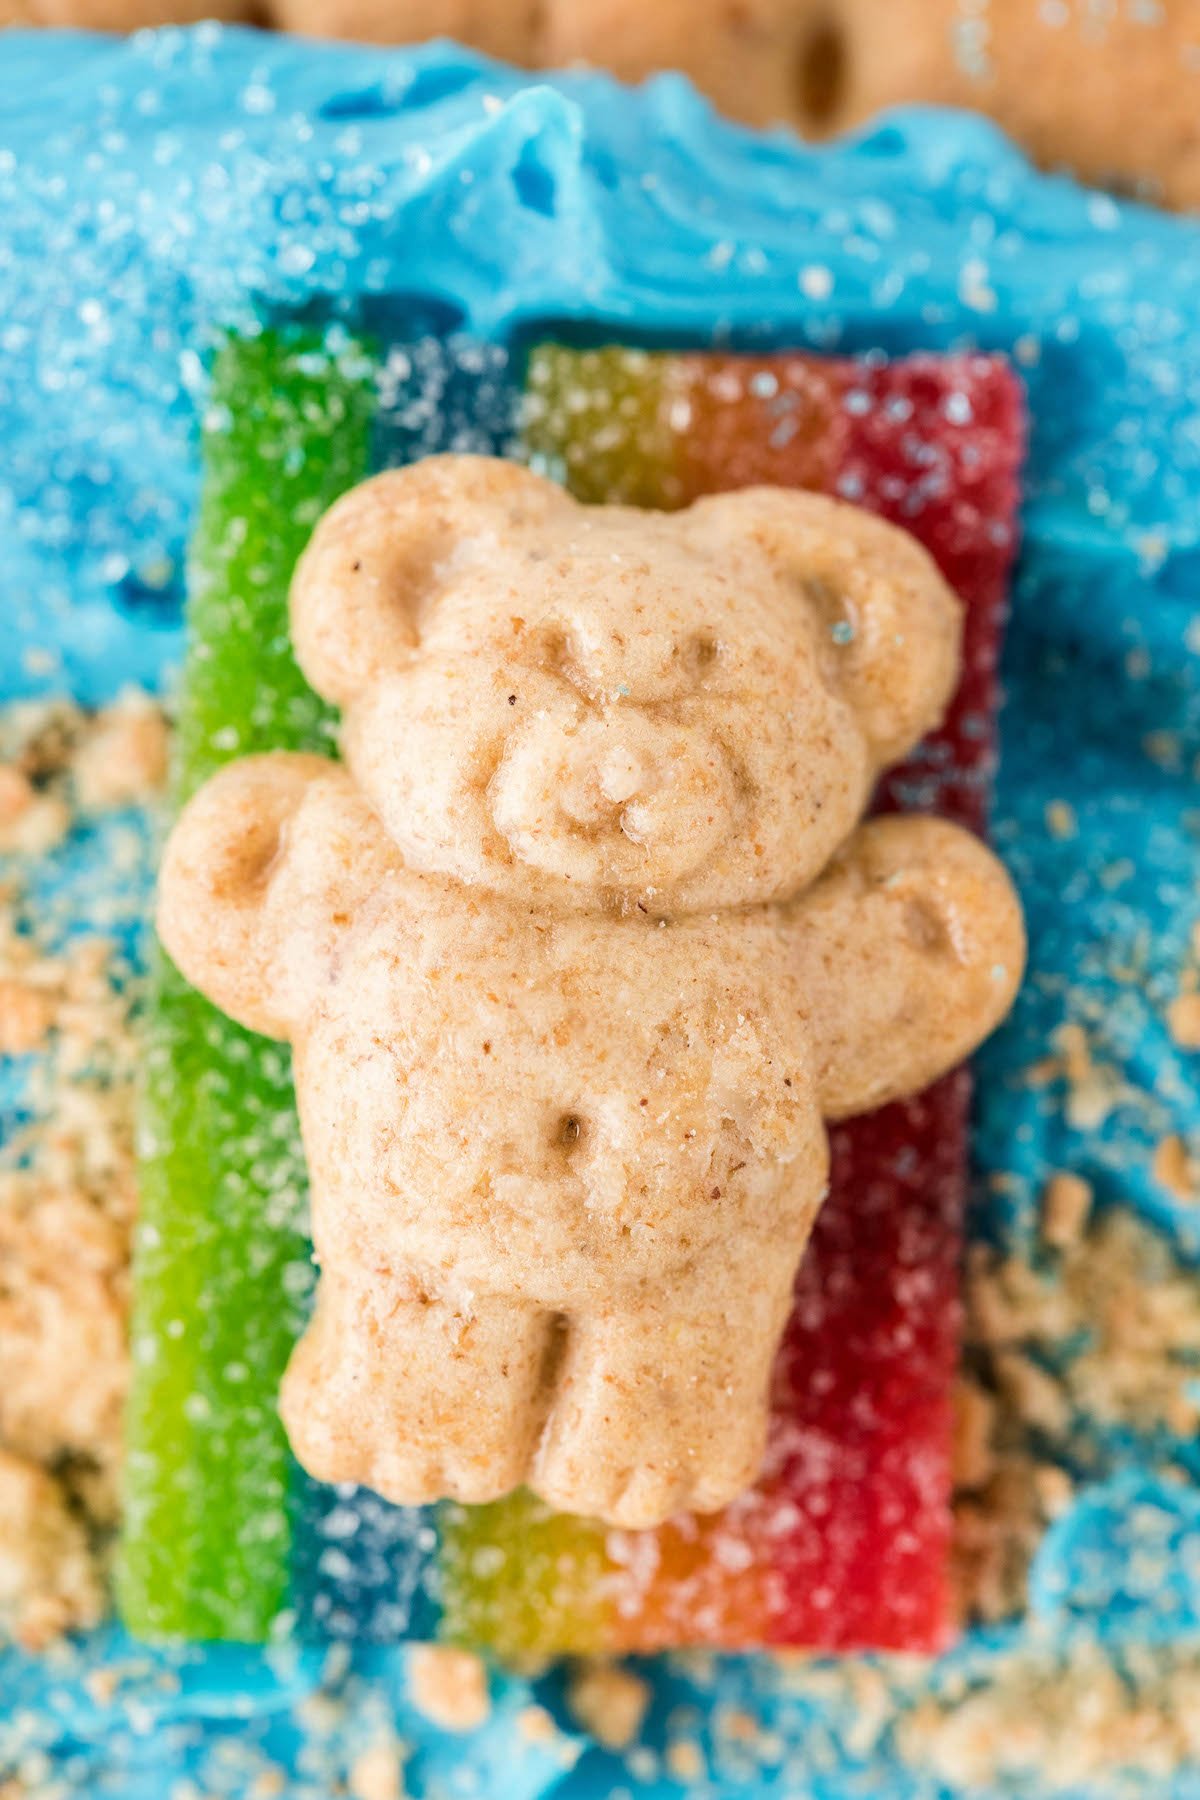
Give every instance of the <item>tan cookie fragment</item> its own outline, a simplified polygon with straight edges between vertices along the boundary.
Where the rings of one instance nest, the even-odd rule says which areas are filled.
[[[68,1509],[62,1491],[51,1476],[33,1463],[0,1449],[0,1627],[25,1649],[38,1651],[66,1631],[85,1628],[98,1622],[103,1610],[102,1593],[83,1527]]]
[[[100,1469],[110,1469],[118,1452],[127,1370],[126,1325],[127,1231],[85,1196],[74,1192],[44,1193],[17,1180],[0,1211],[0,1342],[4,1367],[0,1390],[0,1443],[48,1465],[65,1456],[88,1460]]]
[[[261,15],[256,0],[0,0],[0,28],[9,25],[83,29],[127,33],[164,24],[187,25],[214,18],[230,22],[257,22]]]
[[[992,115],[1040,164],[1070,168],[1092,183],[1142,189],[1173,207],[1200,206],[1200,0],[1162,0],[1162,4],[1097,6],[1089,0],[991,0],[982,9],[959,0],[840,0],[837,19],[841,37],[839,94],[827,124],[837,130],[895,104],[914,100],[973,108]]]
[[[270,0],[270,22],[279,28],[314,36],[351,38],[382,43],[415,43],[437,38],[453,39],[501,59],[527,65],[537,63],[538,0],[420,0]]]

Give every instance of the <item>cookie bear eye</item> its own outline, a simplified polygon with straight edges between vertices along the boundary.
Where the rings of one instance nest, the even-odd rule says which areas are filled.
[[[545,632],[543,643],[542,662],[547,671],[565,680],[582,691],[590,691],[590,684],[581,661],[578,644],[573,635],[562,626],[554,625]]]
[[[583,1136],[584,1130],[583,1122],[578,1115],[571,1113],[562,1116],[557,1125],[555,1141],[563,1149],[570,1152],[578,1146]]]
[[[698,679],[702,679],[710,672],[717,661],[720,653],[717,641],[709,633],[699,633],[692,636],[685,646],[684,659],[688,667]]]
[[[809,575],[804,578],[803,585],[808,601],[819,619],[828,641],[835,645],[844,646],[853,641],[854,628],[846,595],[833,582],[823,576]]]

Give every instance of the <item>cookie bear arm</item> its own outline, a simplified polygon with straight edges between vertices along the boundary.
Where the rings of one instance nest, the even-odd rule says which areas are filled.
[[[330,762],[317,756],[278,753],[238,760],[209,780],[185,807],[169,837],[159,877],[156,920],[161,941],[186,978],[223,1011],[248,1028],[276,1038],[287,1038],[293,1010],[285,976],[287,932],[302,927],[295,914],[286,926],[277,903],[281,885],[293,876],[288,836],[307,797],[331,772]]]
[[[1024,965],[1025,939],[1019,902],[1004,868],[984,844],[957,826],[936,819],[888,817],[862,825],[823,878],[788,910],[790,969],[810,1028],[822,1111],[830,1120],[847,1117],[920,1090],[970,1054],[1005,1016],[1017,991]]]

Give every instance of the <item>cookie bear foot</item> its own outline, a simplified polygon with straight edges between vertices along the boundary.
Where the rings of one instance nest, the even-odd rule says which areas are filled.
[[[760,1323],[748,1332],[749,1307],[736,1313],[669,1319],[649,1334],[626,1314],[572,1321],[550,1415],[535,1460],[530,1487],[556,1510],[595,1516],[614,1526],[633,1529],[654,1527],[680,1511],[711,1513],[728,1504],[757,1478],[765,1447],[765,1397],[782,1320],[780,1306],[766,1306]]]
[[[477,1295],[464,1307],[425,1294],[406,1276],[347,1277],[331,1269],[322,1276],[314,1318],[290,1360],[281,1391],[280,1410],[297,1461],[318,1480],[361,1483],[395,1504],[417,1505],[448,1497],[472,1504],[494,1500],[524,1480],[542,1422],[539,1400],[551,1322],[547,1315],[519,1302]]]

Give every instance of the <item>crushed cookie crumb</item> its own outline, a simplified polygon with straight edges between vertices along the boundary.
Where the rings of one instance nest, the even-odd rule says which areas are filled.
[[[486,1667],[481,1658],[469,1651],[444,1646],[418,1646],[411,1653],[408,1667],[411,1696],[418,1711],[431,1722],[446,1730],[465,1733],[476,1730],[486,1722],[490,1713],[490,1700]]]
[[[39,1048],[48,1034],[55,1016],[54,1001],[49,993],[27,981],[0,976],[0,1055],[11,1056],[26,1055]]]
[[[1054,1230],[1054,1260],[1039,1265],[979,1243],[967,1253],[965,1376],[959,1402],[953,1580],[962,1617],[995,1622],[1023,1608],[1028,1567],[1048,1524],[1069,1506],[1075,1488],[1070,1468],[1087,1465],[1090,1430],[1111,1427],[1192,1436],[1200,1426],[1200,1400],[1193,1380],[1200,1346],[1200,1275],[1177,1264],[1166,1238],[1129,1212],[1114,1209],[1092,1219],[1080,1193],[1066,1206],[1070,1229]],[[1059,1216],[1044,1204],[1043,1219]]]
[[[1177,1046],[1186,1049],[1200,1049],[1200,992],[1188,991],[1179,994],[1169,1006],[1167,1016],[1169,1032]]]
[[[957,1614],[965,1621],[994,1623],[1011,1617],[1024,1606],[1029,1566],[1052,1515],[1046,1511],[1037,1477],[1040,1468],[1029,1451],[1020,1450],[997,1456],[993,1471],[978,1490],[957,1493],[954,1506],[954,1533],[951,1556],[951,1582]]]
[[[706,1773],[705,1763],[699,1744],[691,1738],[675,1738],[666,1748],[665,1759],[667,1770],[674,1779],[686,1784],[698,1783]]]
[[[102,1587],[83,1524],[70,1510],[65,1495],[50,1473],[29,1461],[0,1450],[0,1625],[24,1650],[39,1651],[64,1633],[96,1624],[104,1611]]]
[[[598,1661],[581,1664],[573,1670],[568,1689],[568,1705],[578,1723],[609,1750],[622,1750],[637,1739],[650,1701],[650,1690],[646,1682],[631,1671],[617,1665]]]
[[[1058,1070],[1067,1082],[1066,1119],[1073,1129],[1085,1131],[1101,1126],[1120,1098],[1121,1085],[1116,1070],[1095,1060],[1085,1026],[1077,1022],[1068,1022],[1061,1026],[1055,1036],[1055,1047],[1058,1053]]]
[[[1056,800],[1046,805],[1045,816],[1047,829],[1052,838],[1062,841],[1076,837],[1078,829],[1076,815],[1073,808],[1066,801]]]
[[[997,1664],[986,1683],[961,1694],[937,1694],[921,1700],[896,1724],[896,1743],[904,1762],[966,1791],[1024,1791],[1029,1783],[1051,1793],[1107,1790],[1118,1771],[1150,1780],[1166,1779],[1195,1756],[1197,1737],[1193,1707],[1200,1692],[1200,1669],[1193,1652],[1164,1657],[1138,1681],[1132,1681],[1094,1645],[1082,1644],[1057,1662],[1048,1655],[1025,1654]]]
[[[85,1677],[83,1685],[90,1698],[98,1705],[111,1705],[121,1685],[122,1675],[120,1669],[108,1666],[91,1669]]]
[[[254,1776],[248,1791],[248,1800],[278,1800],[286,1792],[287,1782],[283,1769],[276,1767],[270,1767],[260,1771]]]
[[[1053,1436],[1062,1435],[1070,1419],[1069,1403],[1061,1385],[1050,1372],[1021,1352],[1006,1350],[997,1354],[993,1365],[1002,1396],[1027,1425]]]
[[[1178,1199],[1186,1201],[1200,1200],[1200,1169],[1182,1137],[1177,1134],[1167,1134],[1155,1147],[1151,1166],[1154,1180]]]
[[[79,804],[88,811],[139,803],[161,790],[167,775],[169,735],[161,709],[145,694],[133,689],[100,714],[81,744],[72,769]]]
[[[554,1743],[560,1735],[551,1714],[544,1707],[534,1704],[522,1709],[517,1721],[519,1733],[526,1743],[548,1745]]]
[[[35,796],[33,787],[23,772],[10,763],[2,763],[0,767],[0,829],[10,827],[33,803]]]
[[[47,853],[60,843],[66,835],[70,825],[70,811],[65,801],[56,795],[35,794],[12,816],[0,815],[0,854],[8,855],[37,856]]]
[[[1090,1215],[1094,1196],[1091,1184],[1080,1176],[1065,1171],[1051,1177],[1044,1188],[1041,1199],[1041,1233],[1043,1241],[1050,1248],[1061,1250],[1077,1244]]]
[[[38,1646],[102,1615],[108,1539],[116,1522],[128,1351],[128,1272],[135,1205],[133,1107],[136,1054],[131,1021],[137,986],[110,940],[74,932],[55,945],[64,921],[30,890],[43,858],[70,832],[82,803],[78,773],[82,757],[119,769],[122,797],[147,809],[158,793],[163,763],[152,746],[167,739],[161,711],[141,696],[94,717],[63,701],[26,702],[0,711],[0,854],[4,859],[0,915],[0,1055],[33,1057],[21,1094],[26,1121],[0,1149],[0,1329],[4,1373],[0,1388],[1,1627]],[[112,922],[129,925],[118,906]],[[113,858],[123,853],[114,834]]]
[[[356,1756],[350,1770],[348,1783],[351,1800],[405,1800],[403,1749],[398,1740],[391,1733],[377,1737]]]
[[[974,1380],[962,1375],[957,1382],[954,1395],[954,1430],[952,1454],[952,1468],[956,1486],[969,1489],[982,1487],[994,1470],[994,1460],[991,1441],[995,1427],[996,1398]]]
[[[1035,1492],[1043,1517],[1049,1521],[1059,1518],[1068,1510],[1074,1499],[1075,1486],[1067,1472],[1054,1464],[1043,1464],[1035,1467],[1032,1472]]]

